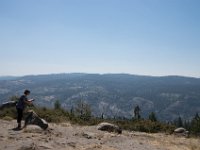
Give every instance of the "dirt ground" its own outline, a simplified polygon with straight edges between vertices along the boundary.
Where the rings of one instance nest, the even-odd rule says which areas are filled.
[[[72,125],[69,123],[53,124],[49,124],[49,128],[44,131],[36,126],[29,126],[25,129],[18,131],[13,130],[16,126],[16,120],[10,121],[0,120],[0,150],[46,150],[44,149],[61,150],[200,150],[200,139],[180,137],[173,135],[167,135],[163,133],[152,134],[137,132],[133,132],[123,131],[123,134],[110,133],[103,131],[99,131],[96,126],[84,126]]]

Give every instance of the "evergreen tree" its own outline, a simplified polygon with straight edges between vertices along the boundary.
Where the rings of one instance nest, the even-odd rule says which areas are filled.
[[[149,120],[151,120],[153,122],[157,122],[157,118],[154,112],[151,112],[149,116]]]
[[[183,127],[183,122],[181,117],[179,116],[178,118],[173,121],[173,125],[175,125],[177,127]]]
[[[59,100],[56,100],[54,104],[54,109],[58,109],[57,110],[61,109],[61,105]]]
[[[140,113],[141,110],[139,106],[137,105],[134,109],[134,118],[136,119],[140,119],[141,118]]]
[[[76,113],[81,119],[86,120],[84,121],[90,120],[91,116],[91,109],[90,105],[85,102],[81,100],[82,101],[78,101],[78,102],[75,109]]]
[[[191,124],[191,132],[195,134],[200,135],[200,118],[198,114],[199,113],[196,113],[194,118],[192,119]]]
[[[191,126],[191,122],[190,121],[186,121],[185,119],[183,126],[186,130],[190,131]]]
[[[179,117],[177,121],[177,127],[183,127],[183,122],[181,117],[179,115]]]
[[[74,114],[74,107],[72,106],[70,110],[70,113],[73,114]]]
[[[194,119],[196,120],[200,120],[200,117],[198,113],[196,113]]]

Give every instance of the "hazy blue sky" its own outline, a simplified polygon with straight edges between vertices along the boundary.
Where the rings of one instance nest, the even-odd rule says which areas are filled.
[[[0,75],[21,75],[34,74],[82,72],[91,73],[126,73],[146,75],[179,75],[200,77],[200,0],[0,0]]]

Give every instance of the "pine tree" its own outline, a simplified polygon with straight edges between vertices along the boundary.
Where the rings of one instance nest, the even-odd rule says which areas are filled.
[[[151,120],[153,122],[157,122],[157,120],[156,116],[154,112],[150,112],[152,113],[149,115],[149,120]]]
[[[56,100],[54,104],[54,109],[58,109],[57,110],[61,109],[61,105],[59,101],[60,100]]]
[[[183,122],[181,117],[179,115],[179,117],[177,121],[177,127],[183,127]]]
[[[71,115],[75,114],[74,113],[74,107],[72,106],[70,110]]]
[[[198,114],[197,112],[191,122],[191,132],[195,134],[198,134],[199,136],[200,132],[200,118]]]
[[[185,119],[183,126],[186,130],[190,131],[191,126],[191,122],[190,121],[186,121]]]
[[[86,120],[84,121],[90,120],[91,116],[91,109],[90,105],[85,102],[81,100],[82,101],[78,101],[78,102],[75,109],[76,113],[81,119]]]
[[[134,109],[134,118],[136,119],[140,119],[141,118],[140,113],[141,110],[139,106],[137,105]]]

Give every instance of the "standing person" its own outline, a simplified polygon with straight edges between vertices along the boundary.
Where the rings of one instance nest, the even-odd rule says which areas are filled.
[[[29,90],[25,90],[24,93],[24,95],[22,95],[16,105],[17,113],[17,121],[18,125],[17,129],[21,129],[21,122],[23,117],[23,113],[26,105],[31,105],[32,104],[32,100],[28,100],[27,96],[31,93],[30,92]]]

